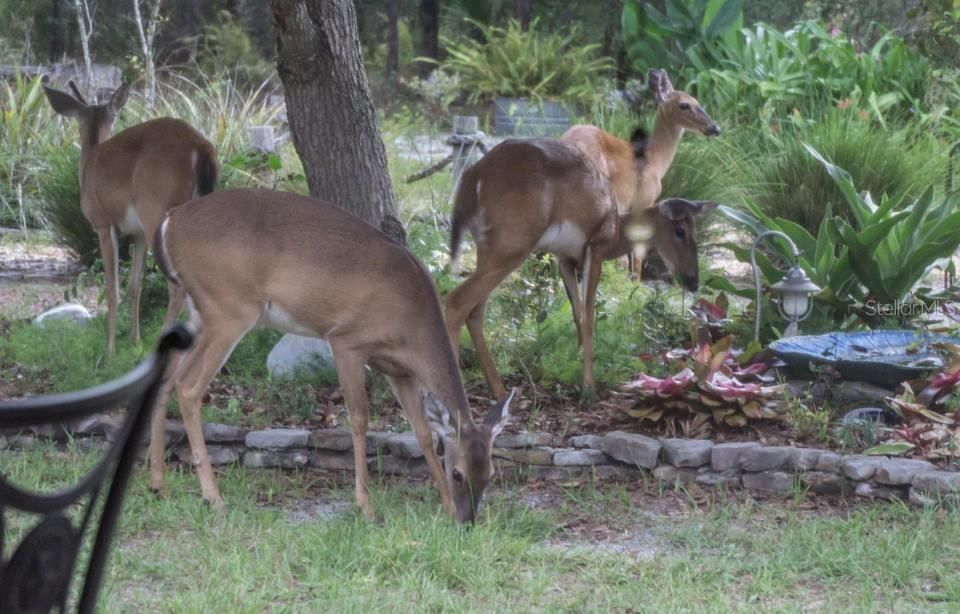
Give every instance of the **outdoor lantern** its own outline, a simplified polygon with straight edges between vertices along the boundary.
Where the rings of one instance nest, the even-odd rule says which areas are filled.
[[[798,323],[808,317],[812,311],[813,306],[812,295],[818,292],[822,289],[809,279],[798,264],[794,264],[783,279],[771,286],[771,290],[781,296],[779,306],[780,313],[789,323],[784,333],[784,337],[796,335],[798,328]],[[768,236],[775,235],[784,239],[789,244],[795,260],[799,258],[800,252],[791,239],[783,233],[778,231],[766,231],[757,236],[751,249],[751,261],[754,273],[756,290],[756,302],[755,341],[759,340],[761,317],[761,291],[759,271],[756,262],[755,252],[760,242]]]

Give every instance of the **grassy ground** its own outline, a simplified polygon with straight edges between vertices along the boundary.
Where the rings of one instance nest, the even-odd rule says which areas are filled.
[[[129,497],[102,596],[103,611],[235,612],[292,611],[719,611],[956,611],[960,597],[960,516],[887,504],[849,508],[798,497],[765,504],[699,493],[650,493],[640,486],[578,484],[561,487],[502,487],[493,492],[481,523],[466,531],[441,515],[433,487],[404,481],[374,485],[372,491],[383,522],[370,525],[351,508],[351,491],[326,474],[253,471],[236,468],[220,474],[229,512],[219,515],[202,505],[195,478],[188,472],[171,475],[172,498],[160,502],[146,491],[144,472],[138,472]],[[74,449],[60,454],[42,447],[23,453],[0,451],[3,472],[25,486],[47,485],[76,477],[91,457]]]

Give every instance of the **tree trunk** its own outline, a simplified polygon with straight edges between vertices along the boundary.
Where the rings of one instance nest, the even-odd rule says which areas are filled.
[[[397,80],[399,71],[399,24],[400,0],[386,0],[387,20],[387,53],[386,70],[388,79],[391,83]]]
[[[405,240],[403,228],[397,218],[397,204],[388,171],[385,148],[376,124],[376,115],[362,61],[353,0],[270,0],[277,32],[278,70],[284,87],[288,119],[294,144],[303,164],[311,195],[328,201],[361,217],[400,242]]]
[[[65,34],[66,24],[63,18],[61,0],[52,0],[51,9],[51,17],[52,31],[50,41],[50,62],[60,62],[65,52]]]
[[[420,48],[420,56],[439,61],[439,34],[440,0],[420,0],[418,15],[421,33]],[[420,62],[418,72],[421,78],[427,78],[435,68],[435,64],[428,62]]]
[[[514,17],[520,24],[523,31],[528,30],[531,17],[532,8],[531,7],[531,0],[514,0]]]

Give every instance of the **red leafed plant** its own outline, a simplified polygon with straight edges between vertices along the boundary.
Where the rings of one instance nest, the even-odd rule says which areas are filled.
[[[785,385],[771,385],[771,379],[762,376],[770,367],[769,355],[758,352],[758,347],[750,345],[744,352],[733,349],[734,335],[727,334],[713,341],[718,329],[726,320],[726,301],[710,303],[702,299],[692,308],[691,331],[694,342],[691,350],[674,350],[667,353],[667,358],[678,362],[679,371],[671,377],[658,378],[643,374],[623,386],[624,396],[631,404],[626,413],[643,421],[655,422],[693,419],[695,424],[703,425],[710,421],[733,426],[745,426],[749,419],[778,418],[785,409]]]
[[[960,390],[960,347],[950,344],[942,344],[941,348],[949,355],[950,363],[945,369],[924,380],[916,380],[902,383],[900,393],[895,397],[888,397],[885,402],[903,419],[903,424],[892,429],[895,440],[911,444],[915,453],[920,453],[929,458],[960,457],[960,408],[956,404],[954,392]]]

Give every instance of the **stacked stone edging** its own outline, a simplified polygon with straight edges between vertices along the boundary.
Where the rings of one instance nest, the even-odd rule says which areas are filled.
[[[648,475],[668,486],[695,484],[706,487],[742,488],[759,493],[782,493],[805,489],[818,494],[852,495],[865,498],[908,501],[916,505],[960,504],[960,473],[939,470],[929,461],[854,454],[843,455],[827,450],[789,446],[767,446],[754,442],[715,443],[709,440],[666,438],[660,440],[641,434],[616,431],[601,435],[576,435],[563,445],[549,433],[533,432],[500,435],[495,442],[494,461],[498,476],[507,481],[535,479],[564,481],[585,478],[632,480]],[[203,428],[212,464],[238,464],[258,468],[307,468],[341,471],[353,471],[352,437],[348,429],[309,430],[288,428],[248,429],[208,422]],[[430,476],[420,445],[412,432],[370,432],[367,436],[367,464],[373,472],[420,477]],[[0,434],[0,447],[27,448],[46,438],[61,442],[73,439],[87,447],[102,446],[113,439],[120,422],[110,415],[92,416],[68,426],[44,427]],[[167,420],[166,442],[173,458],[185,463],[193,462],[182,424]]]

